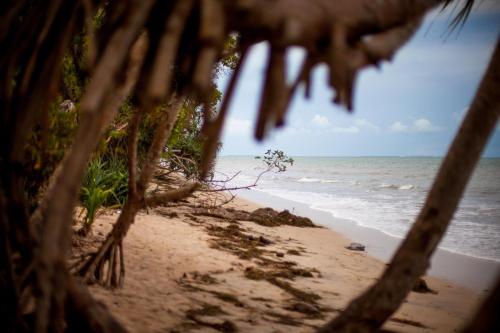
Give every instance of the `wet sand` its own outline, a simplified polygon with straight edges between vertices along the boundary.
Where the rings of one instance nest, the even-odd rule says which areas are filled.
[[[283,199],[258,191],[241,191],[239,195],[259,204],[263,204],[276,209],[287,209],[292,210],[297,214],[311,218],[318,224],[330,228],[348,238],[365,245],[367,253],[381,260],[388,263],[402,239],[390,236],[378,230],[356,225],[351,221],[347,221],[335,218],[329,213],[309,208],[307,205]],[[500,274],[500,262],[459,254],[438,248],[432,259],[428,275],[445,279],[457,284],[479,292],[489,290],[492,285]]]

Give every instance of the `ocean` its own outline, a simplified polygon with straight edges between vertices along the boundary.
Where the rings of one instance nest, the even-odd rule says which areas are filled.
[[[259,191],[291,201],[291,209],[294,202],[302,203],[313,209],[326,212],[336,218],[351,222],[359,226],[376,229],[392,237],[401,238],[405,236],[423,204],[427,192],[440,165],[441,158],[425,157],[294,157],[294,164],[281,173],[271,172],[264,174],[253,191]],[[440,247],[453,252],[500,262],[500,158],[483,158],[477,167],[452,222]],[[252,184],[260,173],[266,169],[264,163],[252,156],[223,156],[218,158],[215,170],[217,180],[240,172],[227,186],[243,186]],[[245,197],[245,191],[237,191],[240,196]]]

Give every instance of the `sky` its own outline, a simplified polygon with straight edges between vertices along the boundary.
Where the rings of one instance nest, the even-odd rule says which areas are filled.
[[[380,69],[364,69],[358,76],[355,92],[354,113],[349,113],[331,103],[332,92],[326,83],[326,66],[318,66],[314,72],[312,98],[308,100],[304,99],[302,88],[297,91],[288,114],[285,128],[272,131],[271,135],[260,144],[253,139],[253,128],[257,112],[268,49],[267,44],[263,43],[254,46],[244,68],[229,110],[229,115],[222,137],[223,146],[220,155],[261,155],[268,149],[281,149],[291,156],[444,156],[473,97],[490,58],[500,33],[500,1],[490,0],[479,0],[462,29],[457,29],[447,36],[448,27],[453,15],[450,10],[440,14],[437,10],[428,14],[423,24],[410,42],[400,49],[392,62],[385,62]],[[293,48],[287,52],[288,76],[293,78],[302,60],[303,52],[300,48]],[[500,125],[498,125],[483,155],[489,157],[500,157]],[[219,88],[224,91],[229,77],[222,75],[218,81]]]

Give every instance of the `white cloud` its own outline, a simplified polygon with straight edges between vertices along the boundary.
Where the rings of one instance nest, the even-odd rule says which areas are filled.
[[[291,125],[286,127],[285,126],[284,132],[288,133],[289,134],[307,134],[314,133],[309,129],[304,127]]]
[[[405,125],[398,121],[398,122],[393,123],[389,128],[389,131],[394,132],[407,132],[409,131],[409,127],[406,125]]]
[[[407,125],[399,121],[396,122],[389,126],[389,131],[392,132],[420,133],[423,132],[436,132],[442,130],[441,127],[435,125],[431,123],[432,122],[425,118],[420,118],[416,120],[410,125]]]
[[[358,118],[354,120],[354,125],[359,128],[365,128],[376,132],[380,132],[380,127],[372,123],[366,119],[360,118]]]
[[[354,134],[355,133],[359,133],[359,128],[355,126],[351,126],[347,127],[334,127],[330,130],[334,133],[350,133]]]
[[[435,132],[441,130],[441,128],[432,124],[428,119],[424,118],[420,118],[420,119],[415,120],[412,127],[413,131],[418,132]]]
[[[379,132],[380,128],[372,123],[366,119],[361,118],[357,118],[353,120],[353,125],[343,127],[339,126],[332,126],[332,125],[327,117],[317,114],[311,119],[311,123],[315,126],[320,128],[329,133],[343,133],[352,134],[359,133],[363,129],[367,129],[372,131]]]
[[[229,118],[226,125],[225,126],[227,133],[231,134],[246,135],[250,133],[251,131],[251,121],[246,119],[230,118]]]
[[[312,118],[311,122],[316,126],[324,128],[329,126],[330,124],[330,123],[327,117],[325,117],[317,114]]]

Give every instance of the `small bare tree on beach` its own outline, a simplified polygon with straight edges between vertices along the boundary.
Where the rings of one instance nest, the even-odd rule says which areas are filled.
[[[239,37],[239,56],[218,112],[204,112],[203,131],[206,138],[200,178],[204,179],[210,171],[229,106],[250,47],[265,40],[270,46],[255,132],[256,140],[262,140],[271,129],[285,125],[288,106],[298,87],[304,84],[306,96],[310,96],[312,70],[319,64],[326,64],[329,71],[328,85],[336,92],[334,101],[352,111],[356,76],[359,71],[390,59],[411,37],[420,25],[424,15],[440,4],[450,5],[451,0],[355,0],[349,1],[305,0],[186,0],[168,1],[142,0],[85,0],[63,1],[15,0],[2,3],[0,13],[0,111],[0,325],[6,332],[126,332],[109,311],[92,297],[83,283],[69,273],[66,260],[70,246],[72,218],[85,168],[102,135],[127,97],[136,98],[138,107],[129,124],[129,190],[127,203],[106,241],[80,272],[87,279],[95,279],[108,286],[118,287],[124,282],[123,239],[137,212],[146,203],[145,190],[158,163],[160,152],[178,116],[180,105],[186,97],[208,106],[213,70],[223,56],[225,40],[236,33]],[[443,162],[417,220],[377,283],[357,298],[338,316],[322,328],[321,332],[376,332],[402,303],[419,277],[426,272],[431,256],[445,233],[474,168],[489,138],[497,124],[500,112],[500,46],[498,41],[493,56],[468,112]],[[65,54],[73,38],[83,33],[87,42],[86,68],[90,75],[79,105],[79,122],[74,139],[63,160],[53,173],[36,209],[32,213],[24,194],[26,174],[24,149],[34,128],[38,126],[48,131],[47,114],[58,93]],[[136,153],[138,123],[142,116],[161,108],[162,114],[145,160],[139,169]],[[290,86],[286,82],[286,49],[291,46],[300,46],[307,52],[298,77]],[[498,285],[480,314],[467,331],[479,331],[498,307]],[[166,201],[187,196],[197,188],[198,182],[191,182],[180,188],[160,195],[151,202]],[[466,0],[456,22],[466,17],[474,1]],[[98,13],[104,17],[96,29],[92,23]]]
[[[274,150],[268,149],[263,156],[255,156],[255,159],[262,161],[265,166],[256,176],[254,181],[247,185],[228,187],[227,184],[236,178],[242,171],[239,171],[232,175],[224,175],[225,179],[216,180],[212,179],[209,183],[211,185],[209,189],[203,190],[206,192],[234,191],[244,189],[250,189],[257,186],[261,178],[266,174],[272,172],[280,173],[286,171],[288,166],[293,166],[294,160],[290,157],[280,150]]]

